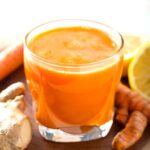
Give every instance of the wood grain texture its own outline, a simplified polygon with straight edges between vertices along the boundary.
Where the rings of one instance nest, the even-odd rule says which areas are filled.
[[[34,117],[32,110],[32,105],[31,96],[27,87],[24,74],[23,67],[21,67],[13,73],[0,83],[0,90],[4,89],[6,87],[12,83],[19,81],[21,81],[25,83],[26,87],[26,91],[25,95],[27,107],[25,111],[25,112],[29,117],[32,123],[33,133],[32,141],[31,142],[27,149],[28,150],[112,150],[111,143],[113,138],[116,134],[117,132],[123,128],[123,126],[122,126],[116,122],[114,122],[113,127],[112,127],[110,132],[107,136],[107,137],[101,139],[88,142],[70,143],[60,143],[50,142],[43,139],[40,135],[38,131],[37,126],[35,122]],[[149,150],[150,148],[150,126],[148,126],[143,136],[138,143],[137,143],[132,147],[128,150]]]

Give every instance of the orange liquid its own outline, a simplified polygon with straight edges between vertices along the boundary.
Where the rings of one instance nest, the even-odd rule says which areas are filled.
[[[114,96],[116,87],[119,81],[122,68],[122,56],[120,59],[112,61],[112,62],[100,67],[92,67],[87,69],[83,69],[78,66],[82,65],[86,67],[91,64],[108,57],[115,53],[117,46],[109,36],[105,32],[91,28],[77,27],[69,27],[67,28],[61,28],[45,32],[33,38],[28,44],[29,49],[34,53],[43,58],[50,63],[57,64],[56,66],[53,66],[42,63],[31,58],[25,52],[25,70],[28,83],[31,93],[34,99],[37,106],[36,113],[36,117],[39,122],[43,125],[50,128],[56,128],[79,125],[80,126],[91,126],[95,125],[99,126],[107,122],[113,118],[114,106]],[[71,70],[66,67],[70,65],[74,66],[74,70]],[[63,66],[67,68],[59,68],[58,64],[59,65]]]

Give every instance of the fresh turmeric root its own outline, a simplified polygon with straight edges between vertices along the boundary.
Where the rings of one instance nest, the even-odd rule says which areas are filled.
[[[116,120],[120,123],[124,125],[127,123],[129,117],[129,113],[128,109],[123,107],[124,108],[117,109],[116,116]]]
[[[19,82],[11,85],[0,93],[0,139],[1,143],[0,146],[0,150],[22,150],[26,148],[30,142],[31,140],[32,135],[31,124],[28,117],[23,113],[24,109],[25,109],[24,96],[23,94],[25,89],[23,83]]]
[[[124,124],[126,124],[124,123],[128,120],[129,114],[125,112],[127,111],[130,112],[137,110],[135,111],[139,111],[144,114],[147,118],[150,123],[150,101],[148,100],[147,100],[140,95],[136,92],[134,92],[126,86],[120,83],[117,89],[115,97],[116,107],[119,109],[121,109],[125,111],[123,112],[124,111],[120,112],[118,110],[117,116],[118,120]],[[124,120],[122,121],[119,119],[124,112],[125,116],[124,114]]]
[[[124,129],[117,134],[114,138],[112,144],[113,148],[116,150],[124,150],[128,148],[137,142],[141,137],[147,125],[147,118],[142,113],[137,111],[133,111]]]
[[[115,97],[117,110],[116,115],[116,120],[126,126],[125,127],[125,128],[116,135],[112,143],[113,148],[117,150],[123,150],[128,148],[137,142],[141,137],[146,127],[148,121],[150,121],[150,101],[149,101],[145,99],[136,92],[134,92],[126,86],[120,83],[117,89]]]

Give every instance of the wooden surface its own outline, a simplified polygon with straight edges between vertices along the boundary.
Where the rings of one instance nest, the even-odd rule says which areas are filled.
[[[101,139],[88,142],[72,143],[56,143],[47,141],[43,139],[40,135],[38,131],[37,126],[35,122],[33,117],[32,106],[31,97],[27,87],[26,85],[26,92],[25,94],[27,107],[25,112],[30,118],[32,123],[33,133],[32,141],[31,142],[27,149],[28,150],[112,150],[111,145],[112,140],[113,138],[120,129],[122,129],[122,126],[119,124],[115,122],[114,123],[112,128],[110,132],[107,136],[107,137]],[[24,67],[20,67],[20,68],[0,83],[0,90],[4,89],[6,87],[12,83],[19,81],[21,81],[25,83],[26,84],[23,68]],[[149,150],[150,148],[150,125],[146,130],[143,136],[140,140],[139,142],[129,149],[130,150]]]

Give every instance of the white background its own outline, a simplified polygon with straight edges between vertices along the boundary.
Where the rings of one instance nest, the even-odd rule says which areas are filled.
[[[150,0],[0,0],[0,38],[5,37],[15,36],[19,36],[24,37],[24,36],[28,30],[37,25],[51,20],[62,19],[71,19],[75,18],[82,19],[88,19],[97,21],[102,22],[111,26],[115,28],[121,32],[127,32],[139,34],[142,33],[150,35]]]

